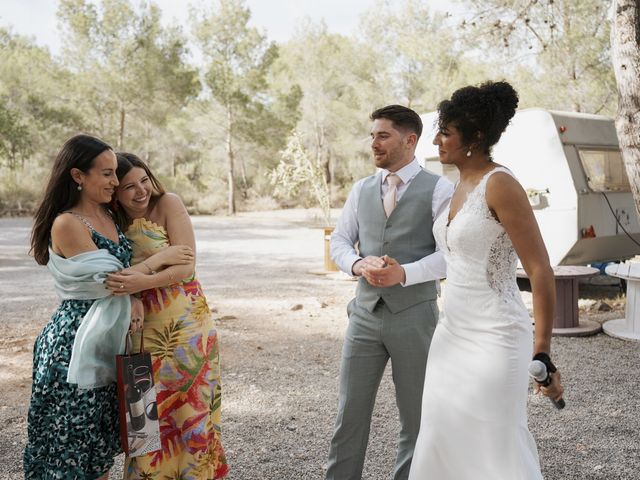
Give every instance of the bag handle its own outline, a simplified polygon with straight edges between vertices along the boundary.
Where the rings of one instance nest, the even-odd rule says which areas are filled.
[[[132,333],[131,331],[127,331],[125,351],[125,355],[130,356],[134,353],[132,353],[133,348]],[[142,353],[145,351],[144,348],[144,340],[143,329],[141,329],[140,332],[140,348],[138,353]]]

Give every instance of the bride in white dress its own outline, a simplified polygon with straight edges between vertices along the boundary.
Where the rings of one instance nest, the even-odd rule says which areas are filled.
[[[421,425],[409,476],[409,480],[542,480],[536,446],[527,426],[528,365],[534,353],[549,354],[555,297],[553,274],[539,230],[525,193],[509,170],[492,162],[490,152],[515,112],[518,100],[516,92],[505,81],[460,89],[439,105],[439,131],[434,140],[439,147],[440,162],[457,166],[461,176],[449,208],[434,224],[435,238],[447,261],[447,278],[444,294],[444,314],[435,331],[429,352],[423,397]],[[515,274],[518,255],[531,281],[534,302],[535,342],[528,312],[519,294]],[[559,372],[555,372],[551,386],[542,389],[544,394],[557,399],[562,395]]]

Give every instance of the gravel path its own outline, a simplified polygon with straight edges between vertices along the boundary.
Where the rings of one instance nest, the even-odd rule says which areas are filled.
[[[231,466],[230,480],[321,479],[337,404],[337,382],[341,344],[346,324],[345,308],[356,285],[339,275],[322,276],[309,273],[322,267],[323,238],[320,230],[312,226],[309,212],[298,210],[244,214],[235,217],[198,217],[194,219],[198,242],[198,272],[211,305],[217,309],[223,368],[223,439]],[[640,479],[640,361],[640,343],[622,341],[602,334],[589,338],[554,338],[554,358],[562,368],[568,408],[558,413],[546,399],[531,395],[529,405],[530,427],[537,443],[546,480]],[[57,302],[48,273],[26,255],[30,223],[27,219],[0,219],[0,425],[0,479],[22,479],[21,458],[26,436],[26,415],[30,386],[32,341],[50,316]],[[374,414],[364,478],[372,480],[390,479],[398,429],[392,381],[388,371],[381,385]],[[581,297],[590,298],[616,296],[609,287],[592,287],[581,290]],[[622,316],[621,310],[605,313],[583,312],[599,321]],[[120,457],[111,478],[119,478]]]

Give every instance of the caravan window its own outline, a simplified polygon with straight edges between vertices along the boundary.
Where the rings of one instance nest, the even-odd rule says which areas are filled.
[[[587,179],[590,189],[596,192],[623,191],[630,191],[630,186],[621,155],[620,150],[609,150],[579,147],[578,151]]]
[[[438,157],[426,157],[424,163],[426,169],[433,173],[443,176],[455,184],[459,178],[459,174],[458,170],[455,166],[441,163]]]

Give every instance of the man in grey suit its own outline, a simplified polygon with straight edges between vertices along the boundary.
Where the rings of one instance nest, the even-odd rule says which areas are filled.
[[[376,174],[360,180],[353,186],[331,239],[331,255],[343,272],[359,277],[356,296],[348,305],[349,322],[344,342],[341,363],[338,414],[330,448],[326,480],[355,480],[361,478],[376,394],[388,360],[392,360],[392,371],[401,426],[394,475],[395,480],[407,479],[420,424],[422,394],[428,350],[438,317],[436,281],[445,277],[446,268],[442,254],[437,251],[432,229],[434,219],[445,210],[453,192],[453,186],[448,180],[422,169],[415,157],[415,149],[422,130],[422,121],[414,110],[398,105],[391,105],[372,112],[371,145],[376,166],[380,169]]]

